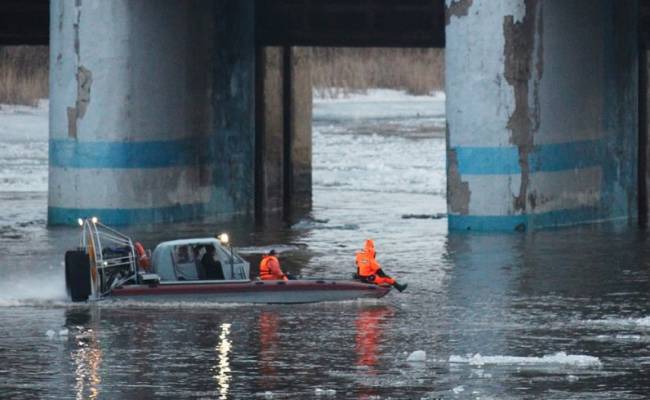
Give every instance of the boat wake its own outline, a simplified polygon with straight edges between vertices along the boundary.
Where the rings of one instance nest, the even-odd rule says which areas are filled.
[[[59,307],[68,304],[64,280],[63,276],[46,274],[48,275],[23,276],[23,275],[8,279],[0,283],[0,307],[36,306],[39,307]]]

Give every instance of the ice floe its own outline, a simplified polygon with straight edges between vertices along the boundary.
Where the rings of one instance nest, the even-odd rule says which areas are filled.
[[[585,321],[586,324],[593,325],[614,326],[638,328],[650,328],[650,315],[649,317],[635,318],[617,318],[594,320],[589,320]]]
[[[334,396],[336,393],[336,391],[332,389],[326,389],[316,388],[314,392],[316,396]]]
[[[415,351],[414,351],[408,356],[406,361],[409,362],[425,362],[426,360],[426,352],[422,350],[417,350]]]
[[[456,355],[452,355],[448,358],[450,363],[463,364],[467,364],[476,366],[493,365],[564,365],[585,368],[601,367],[602,363],[598,357],[586,355],[573,355],[563,352],[559,352],[554,354],[540,357],[504,356],[503,355],[491,356],[483,356],[480,354],[469,355],[465,357]]]

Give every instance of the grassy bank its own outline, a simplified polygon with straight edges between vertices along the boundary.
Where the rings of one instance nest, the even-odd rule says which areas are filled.
[[[5,47],[0,47],[0,103],[32,105],[36,105],[39,99],[48,97],[48,74],[49,54],[47,46],[9,46]]]
[[[323,97],[335,97],[349,93],[363,92],[371,88],[382,88],[404,90],[411,94],[425,94],[444,88],[444,51],[440,49],[363,48],[311,48],[313,86],[317,95]],[[13,46],[0,48],[0,103],[35,105],[39,99],[48,97],[48,48],[44,46]]]

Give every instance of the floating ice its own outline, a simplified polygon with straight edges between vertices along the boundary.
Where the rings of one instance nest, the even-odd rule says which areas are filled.
[[[591,337],[589,336],[585,337],[586,340],[592,340],[602,342],[616,341],[627,342],[650,342],[650,336],[645,336],[634,334],[617,334],[613,335],[599,335]]]
[[[54,330],[49,329],[48,331],[47,329],[46,336],[50,339],[52,339],[55,335],[56,334]]]
[[[394,102],[403,101],[412,102],[435,101],[444,102],[446,97],[444,92],[440,91],[434,91],[426,95],[412,95],[403,90],[383,89],[371,89],[360,92],[351,92],[342,88],[329,87],[327,88],[317,88],[313,93],[313,102],[316,104],[329,103],[340,104],[366,102],[370,101],[375,102]]]
[[[637,327],[650,328],[650,317],[645,317],[641,318],[618,318],[595,320],[589,320],[585,321],[587,324],[613,326],[630,327],[632,328]]]
[[[59,336],[67,336],[69,334],[69,330],[66,328],[59,330]]]
[[[334,396],[336,393],[336,391],[332,389],[326,389],[316,388],[315,391],[315,395],[318,396]]]
[[[426,360],[426,352],[422,350],[417,350],[413,351],[409,356],[408,355],[407,362],[425,362]]]
[[[275,250],[278,254],[295,251],[301,249],[301,246],[295,245],[285,245],[279,244],[277,245],[260,246],[242,247],[238,247],[236,251],[240,254],[250,255],[255,254],[267,254],[271,250]]]
[[[452,390],[454,394],[458,394],[464,391],[465,390],[463,386],[462,385],[460,386],[454,387]]]
[[[478,353],[472,356],[465,357],[454,355],[450,356],[449,363],[461,363],[478,366],[489,365],[567,365],[577,367],[601,367],[602,364],[598,357],[583,355],[570,355],[564,352],[559,352],[554,354],[541,357],[496,356],[483,356]]]

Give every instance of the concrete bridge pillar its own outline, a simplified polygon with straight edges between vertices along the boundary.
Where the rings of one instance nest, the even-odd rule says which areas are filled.
[[[50,38],[50,163],[48,220],[50,224],[73,223],[79,217],[94,215],[111,224],[173,221],[200,217],[252,213],[254,201],[254,39],[253,1],[227,0],[139,0],[52,0]]]
[[[637,3],[612,0],[543,1],[539,0],[446,0],[446,66],[448,141],[448,195],[449,225],[451,230],[518,230],[637,217],[637,126],[638,102]]]
[[[311,136],[312,110],[312,85],[309,49],[293,47],[261,47],[257,51],[256,128],[257,132],[256,141],[256,208],[258,215],[283,214],[288,217],[292,211],[307,209],[311,206],[311,159],[312,155]]]

